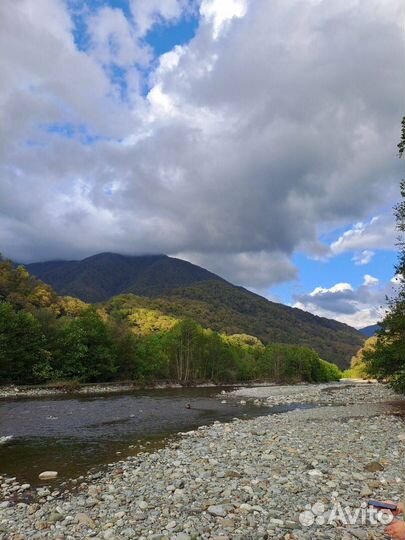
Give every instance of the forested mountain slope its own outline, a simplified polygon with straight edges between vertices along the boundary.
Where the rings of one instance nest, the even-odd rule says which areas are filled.
[[[244,333],[256,336],[265,343],[273,342],[304,345],[312,347],[326,360],[334,362],[341,367],[348,367],[351,358],[362,345],[364,338],[358,331],[346,325],[330,319],[318,317],[310,313],[268,300],[243,288],[231,284],[209,271],[185,261],[163,255],[130,257],[116,254],[104,253],[79,261],[55,261],[25,265],[28,270],[43,281],[52,285],[59,294],[74,296],[91,303],[103,302],[117,295],[130,293],[150,299],[132,299],[133,303],[149,309],[158,309],[164,314],[182,318],[190,317],[205,327],[228,334]]]
[[[23,266],[18,267],[0,257],[0,384],[16,383],[21,384],[50,382],[66,389],[82,382],[99,382],[117,380],[133,380],[141,383],[162,380],[172,380],[186,384],[205,381],[230,382],[263,379],[279,382],[318,382],[338,379],[342,375],[337,366],[324,361],[310,348],[275,343],[265,346],[255,336],[241,335],[228,336],[203,327],[189,318],[176,318],[141,305],[148,299],[129,295],[116,297],[106,304],[89,305],[75,298],[58,296],[52,288],[30,275]]]
[[[107,300],[115,295],[128,292],[144,296],[161,294],[175,287],[183,286],[206,280],[216,280],[223,281],[220,277],[202,268],[185,261],[163,255],[129,256],[110,253],[102,253],[87,258],[81,261],[50,261],[25,265],[28,271],[33,275],[52,286],[59,294],[77,297],[84,301],[93,303]]]
[[[364,338],[359,332],[351,327],[333,320],[315,316],[307,312],[277,303],[271,302],[240,287],[236,287],[225,282],[207,281],[184,287],[171,290],[167,295],[154,298],[148,298],[129,295],[119,296],[106,303],[107,310],[119,304],[126,313],[144,308],[177,318],[191,318],[203,326],[229,335],[236,334],[247,334],[256,336],[265,343],[283,343],[304,345],[313,348],[323,358],[345,368],[349,366],[351,358],[363,344]]]

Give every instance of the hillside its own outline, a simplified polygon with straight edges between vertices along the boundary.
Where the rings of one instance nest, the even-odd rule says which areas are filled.
[[[376,324],[375,325],[371,325],[363,328],[359,330],[360,333],[367,337],[371,337],[375,335],[380,329],[381,328],[380,325]]]
[[[154,296],[162,294],[176,287],[185,286],[201,281],[212,280],[223,281],[220,277],[202,268],[185,261],[163,255],[127,256],[110,253],[103,253],[86,258],[81,261],[53,261],[29,264],[25,266],[30,273],[51,286],[61,295],[70,295],[91,303],[103,302],[118,294],[131,293],[143,296]]]
[[[142,309],[152,310],[160,315],[155,317],[164,321],[164,315],[176,318],[191,318],[203,326],[229,335],[236,334],[248,334],[256,336],[265,343],[278,343],[297,344],[314,348],[322,358],[335,363],[342,368],[348,367],[351,358],[363,344],[364,338],[354,329],[336,321],[316,316],[304,311],[269,301],[241,287],[237,287],[225,282],[213,281],[206,281],[186,287],[174,289],[164,296],[156,298],[145,298],[129,295],[119,296],[106,303],[107,311],[118,309],[126,316],[142,317]]]
[[[310,348],[274,343],[265,347],[256,337],[245,335],[224,335],[205,328],[190,319],[180,320],[155,309],[142,307],[142,303],[150,300],[130,295],[115,296],[109,303],[90,306],[75,298],[58,296],[52,288],[30,275],[24,267],[18,266],[0,257],[0,384],[23,384],[55,382],[63,388],[71,388],[81,382],[100,382],[118,380],[133,380],[141,383],[168,380],[189,384],[206,381],[229,382],[255,380],[271,380],[277,382],[323,382],[340,379],[341,373],[337,366],[324,361]]]
[[[164,315],[180,318],[189,317],[206,327],[229,334],[247,333],[256,336],[266,343],[275,342],[312,346],[324,359],[334,362],[341,367],[348,367],[351,358],[362,345],[364,338],[357,330],[336,321],[319,317],[304,311],[270,301],[243,288],[232,285],[209,271],[185,261],[163,255],[130,257],[116,254],[104,253],[78,261],[55,261],[25,265],[29,271],[43,281],[50,284],[59,294],[74,296],[91,303],[104,302],[117,295],[131,293],[144,298],[132,299],[137,306],[160,311]]]

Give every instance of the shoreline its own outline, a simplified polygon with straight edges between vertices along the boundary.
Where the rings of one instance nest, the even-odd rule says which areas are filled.
[[[0,402],[2,399],[23,398],[37,398],[51,396],[84,395],[101,395],[132,391],[153,390],[197,388],[233,388],[237,387],[246,388],[256,388],[279,387],[294,388],[330,385],[357,384],[365,384],[376,383],[376,381],[372,381],[356,379],[342,379],[339,381],[324,383],[308,383],[304,382],[290,383],[279,383],[272,381],[239,381],[231,383],[197,382],[186,384],[170,381],[158,381],[147,384],[143,384],[135,382],[89,383],[84,383],[76,385],[72,385],[69,381],[53,384],[23,385],[15,385],[13,384],[0,386]]]
[[[176,389],[199,388],[233,388],[242,386],[247,387],[257,387],[280,386],[272,381],[252,381],[250,384],[245,381],[232,383],[216,383],[210,382],[183,384],[175,382],[157,382],[148,384],[141,384],[134,382],[100,383],[87,383],[76,386],[72,386],[67,382],[66,387],[62,384],[26,385],[12,385],[0,386],[0,400],[20,397],[25,398],[37,398],[51,396],[88,395],[121,393],[132,391],[153,390]],[[286,384],[285,386],[304,386],[309,383],[297,383],[293,385]]]
[[[405,458],[405,422],[397,414],[405,415],[405,400],[382,385],[347,385],[331,391],[309,385],[297,390],[311,400],[316,389],[320,407],[245,420],[235,420],[230,423],[216,423],[182,434],[162,449],[110,464],[106,471],[90,474],[82,478],[73,492],[52,491],[52,483],[37,489],[37,500],[27,503],[0,502],[0,540],[19,540],[34,537],[70,540],[93,536],[103,540],[117,540],[129,538],[140,540],[168,540],[269,538],[292,540],[374,538],[384,538],[380,525],[352,525],[335,520],[329,524],[325,513],[323,525],[304,526],[300,520],[300,514],[320,502],[328,512],[334,500],[354,511],[368,498],[401,500],[405,489],[402,465]],[[288,398],[288,387],[239,389],[226,395],[230,399],[250,399],[273,400],[276,393],[278,401]],[[386,405],[395,400],[397,408]]]

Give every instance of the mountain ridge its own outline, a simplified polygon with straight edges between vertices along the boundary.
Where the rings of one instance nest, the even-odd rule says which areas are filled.
[[[132,256],[104,252],[86,258],[82,260],[56,261],[48,261],[24,265],[29,272],[50,285],[60,294],[75,296],[86,302],[95,303],[106,301],[118,294],[129,293],[155,296],[171,288],[182,285],[210,279],[223,280],[220,277],[187,261],[161,254]]]
[[[58,294],[73,296],[90,303],[108,302],[117,295],[132,295],[149,299],[149,304],[167,314],[183,318],[192,318],[204,326],[230,334],[245,333],[253,335],[266,342],[278,342],[311,346],[327,360],[333,361],[342,368],[348,366],[350,359],[362,345],[364,339],[360,333],[352,327],[331,319],[322,318],[305,311],[268,300],[240,286],[233,285],[214,273],[186,261],[165,255],[128,256],[110,253],[101,253],[79,261],[50,261],[25,265],[28,271],[54,288]]]
[[[366,327],[359,329],[359,332],[363,334],[363,335],[367,337],[371,337],[375,335],[381,328],[382,327],[378,324],[373,324],[375,325],[370,325]]]

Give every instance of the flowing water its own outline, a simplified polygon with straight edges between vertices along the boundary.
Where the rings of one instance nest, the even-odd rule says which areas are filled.
[[[236,417],[245,418],[286,411],[298,406],[258,407],[249,403],[242,405],[236,401],[222,402],[217,396],[221,388],[210,388],[171,389],[140,391],[104,395],[51,397],[31,399],[19,398],[0,401],[0,474],[16,476],[19,481],[38,485],[38,474],[46,469],[59,471],[59,481],[85,474],[89,469],[118,460],[145,450],[163,446],[167,440],[179,432],[193,429],[217,421],[229,421]]]

